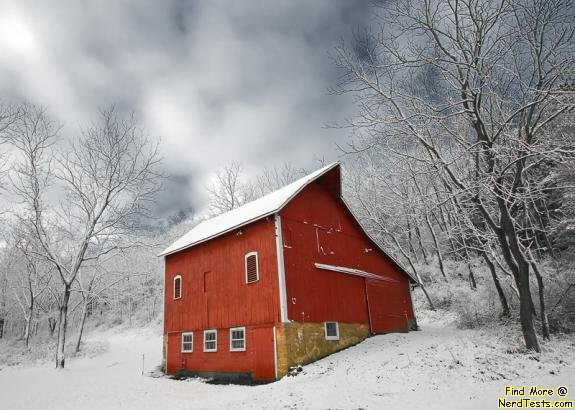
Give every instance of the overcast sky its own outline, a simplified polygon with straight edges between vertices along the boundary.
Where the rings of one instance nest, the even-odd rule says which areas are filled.
[[[0,0],[0,86],[3,99],[24,99],[47,107],[70,134],[95,117],[99,109],[114,103],[125,109],[133,110],[150,134],[162,138],[162,152],[171,181],[160,200],[162,212],[168,214],[190,205],[200,208],[205,198],[204,187],[213,172],[232,160],[242,161],[247,171],[254,173],[263,167],[290,161],[297,167],[318,168],[317,158],[333,161],[339,154],[334,143],[346,141],[347,133],[323,127],[350,114],[348,99],[328,95],[328,88],[334,85],[338,74],[327,55],[335,45],[369,20],[368,2],[342,0],[286,1],[179,1],[136,0],[124,1],[52,1]]]

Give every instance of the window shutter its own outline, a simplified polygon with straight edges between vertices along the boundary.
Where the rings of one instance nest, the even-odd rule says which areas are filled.
[[[246,257],[246,282],[249,283],[257,282],[259,278],[258,277],[258,267],[257,254],[251,254],[247,256]]]

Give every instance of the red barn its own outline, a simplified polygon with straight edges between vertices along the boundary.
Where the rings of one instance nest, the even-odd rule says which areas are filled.
[[[164,354],[166,372],[172,374],[182,369],[204,376],[245,377],[258,382],[279,379],[288,372],[290,366],[307,363],[359,342],[372,334],[407,331],[415,325],[415,320],[410,291],[410,282],[415,282],[402,267],[381,249],[362,228],[341,197],[340,164],[334,163],[255,201],[201,223],[162,252],[165,259]]]

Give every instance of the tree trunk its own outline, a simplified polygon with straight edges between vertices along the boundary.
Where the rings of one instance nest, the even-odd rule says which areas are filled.
[[[406,220],[408,235],[408,243],[409,249],[414,258],[417,264],[419,262],[417,254],[412,242],[413,240],[412,227],[408,216],[406,216]]]
[[[53,317],[49,317],[48,320],[48,325],[50,333],[50,337],[53,337],[53,335],[56,325],[57,322],[56,321]]]
[[[531,295],[529,276],[530,266],[521,249],[517,232],[511,218],[507,204],[503,198],[498,198],[498,208],[499,206],[501,227],[496,231],[502,253],[506,262],[513,274],[519,291],[520,311],[520,319],[522,331],[526,347],[529,350],[541,351],[533,321],[534,311],[534,306]]]
[[[25,323],[24,338],[26,347],[29,347],[29,342],[31,330],[31,325],[34,312],[34,294],[32,286],[31,278],[28,278],[28,286],[29,298],[28,315],[25,314]]]
[[[34,337],[37,337],[40,321],[39,309],[36,309],[35,319],[33,323],[34,332]]]
[[[520,319],[522,331],[527,350],[535,350],[536,352],[540,352],[540,348],[533,321],[533,306],[531,298],[530,288],[528,278],[528,274],[523,273],[522,276],[522,280],[517,284],[520,294]]]
[[[86,316],[87,318],[88,306],[88,301],[85,301],[83,305],[80,322],[79,326],[77,339],[75,348],[75,352],[78,353],[80,350],[81,341],[83,333],[83,329],[85,324]]]
[[[426,290],[424,285],[420,282],[419,286],[420,286],[429,304],[431,310],[433,311],[437,310],[436,309],[429,295]],[[419,274],[418,276],[418,280],[422,281],[421,280],[419,277]]]
[[[25,341],[25,346],[28,347],[29,345],[29,341],[30,337],[32,320],[34,311],[34,300],[33,295],[31,292],[30,305],[28,308],[28,315],[25,315],[25,324],[24,335],[23,337]]]
[[[531,260],[531,265],[535,273],[538,285],[539,302],[542,331],[543,338],[548,340],[550,338],[549,329],[548,319],[546,313],[545,299],[544,290],[544,286],[543,279],[537,266],[535,262]]]
[[[481,254],[486,263],[490,269],[491,275],[497,291],[502,307],[502,315],[508,317],[510,316],[510,309],[508,304],[507,299],[497,275],[495,267],[492,261],[490,260],[485,251],[482,251]]]
[[[419,246],[421,250],[424,261],[426,265],[430,265],[429,264],[428,256],[423,245],[421,237],[421,232],[416,222],[415,226],[415,230],[419,245]]]
[[[437,310],[436,309],[432,301],[432,300],[427,292],[425,287],[421,278],[410,259],[408,259],[408,261],[421,288],[429,304],[430,309],[433,311]]]
[[[429,219],[429,217],[427,213],[425,216],[426,223],[431,234],[436,250],[436,252],[438,259],[440,270],[446,282],[448,282],[448,279],[444,269],[443,260],[440,247],[438,242],[437,237]]]
[[[475,290],[477,287],[477,286],[473,270],[471,262],[468,255],[468,266],[470,282],[471,289]]]
[[[65,284],[63,296],[62,301],[60,308],[59,320],[57,349],[56,356],[56,368],[65,368],[65,348],[67,321],[68,306],[71,290],[71,285]]]
[[[25,342],[25,346],[28,347],[29,345],[30,332],[31,316],[27,316],[29,317],[25,317],[25,326],[23,338]]]

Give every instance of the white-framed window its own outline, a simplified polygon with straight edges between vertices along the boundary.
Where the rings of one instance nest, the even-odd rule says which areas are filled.
[[[181,275],[176,275],[173,280],[173,298],[176,299],[180,299],[182,294],[182,279]]]
[[[237,327],[235,328],[230,328],[230,351],[246,351],[246,340],[245,327]]]
[[[206,330],[203,332],[204,340],[204,346],[203,351],[206,352],[216,352],[217,350],[217,331],[215,330]]]
[[[324,322],[324,326],[325,338],[327,340],[339,340],[339,327],[338,322]]]
[[[259,278],[258,254],[258,253],[254,251],[255,252],[250,252],[245,255],[245,264],[246,284],[258,282]]]
[[[185,332],[181,334],[181,352],[186,353],[193,352],[193,332]]]

